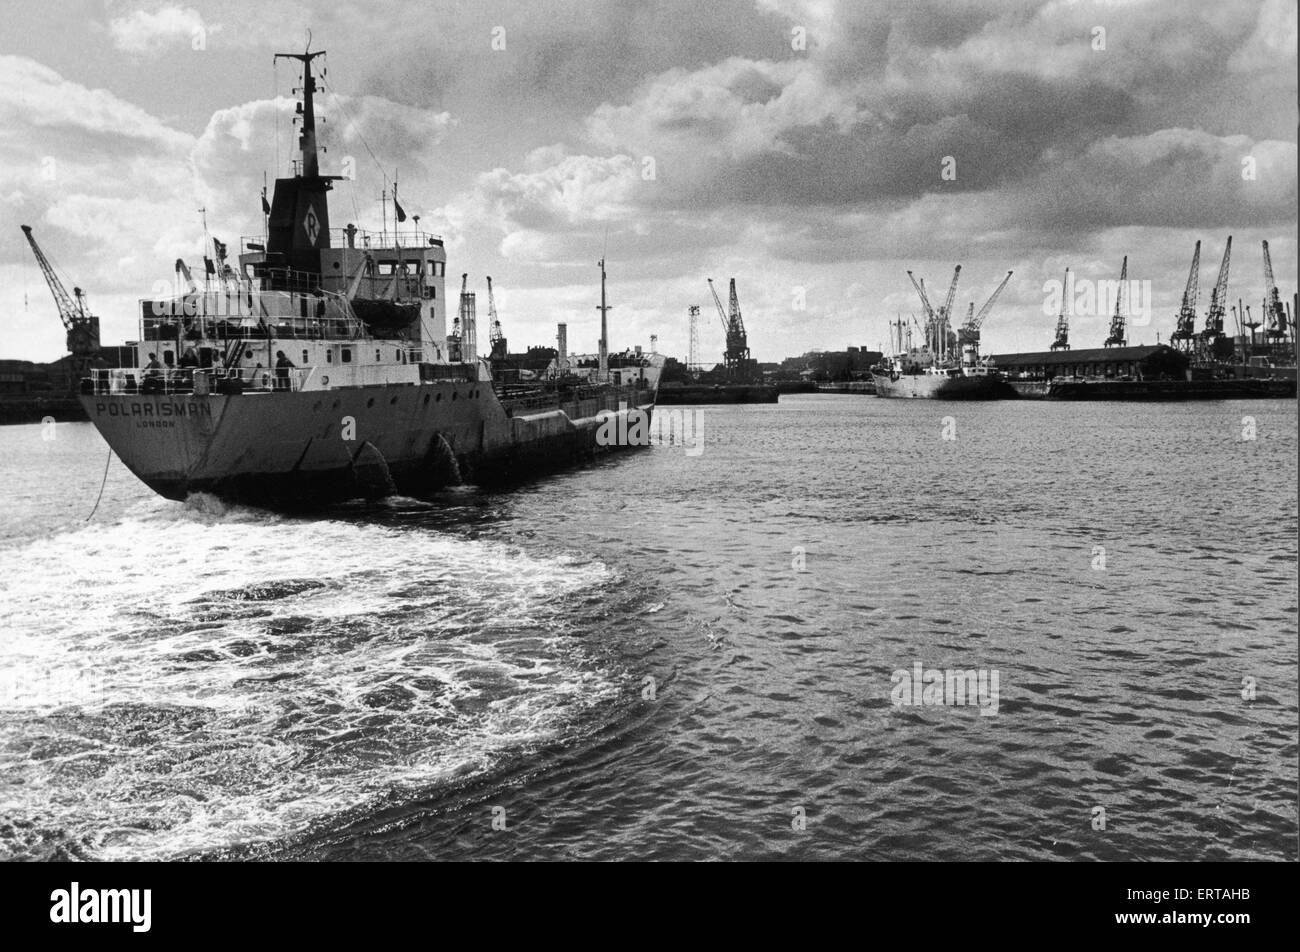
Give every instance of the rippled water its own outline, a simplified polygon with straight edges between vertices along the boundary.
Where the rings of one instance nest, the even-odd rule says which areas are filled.
[[[100,510],[86,523],[104,472],[105,446],[89,426],[0,428],[0,471],[9,499],[0,533],[0,857],[552,858],[1290,858],[1296,837],[1297,601],[1296,406],[1284,401],[1167,406],[1012,403],[967,406],[814,395],[786,397],[776,406],[705,408],[705,452],[660,445],[497,494],[469,490],[289,519],[198,497],[183,505],[157,499],[113,460]],[[916,665],[999,672],[997,714],[969,706],[894,706],[891,675]]]

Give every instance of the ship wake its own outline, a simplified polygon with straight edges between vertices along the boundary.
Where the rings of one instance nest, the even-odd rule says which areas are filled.
[[[160,859],[286,842],[324,830],[343,815],[422,796],[572,735],[605,715],[624,688],[571,630],[571,604],[616,580],[602,564],[573,558],[537,559],[510,547],[429,532],[334,521],[298,521],[202,500],[137,513],[113,525],[85,527],[0,551],[6,637],[0,654],[0,858]]]

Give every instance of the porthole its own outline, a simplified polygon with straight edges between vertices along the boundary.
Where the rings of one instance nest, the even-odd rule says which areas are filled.
[[[320,401],[316,401],[313,406],[313,412],[318,412],[322,405]]]
[[[458,396],[457,392],[453,391],[451,397],[452,401],[453,401],[457,400]]]
[[[427,394],[424,397],[424,405],[428,405],[430,401],[430,396],[431,395]]]
[[[443,398],[443,394],[441,393],[437,393],[435,398],[435,402],[440,402]]]
[[[340,401],[336,400],[333,404],[333,409],[338,409],[340,406]]]
[[[390,405],[396,405],[398,401],[398,398],[399,397],[395,396],[390,399]]]
[[[370,408],[374,406],[374,398],[370,398],[367,402],[367,408]]]
[[[322,378],[322,385],[329,385],[329,377],[325,374]],[[335,407],[339,406],[336,402]]]

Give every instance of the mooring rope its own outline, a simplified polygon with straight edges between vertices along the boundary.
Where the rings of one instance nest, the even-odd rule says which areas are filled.
[[[109,467],[113,454],[110,446],[99,491],[94,507],[89,515],[87,516],[85,521],[90,521],[95,514],[101,501],[105,486]]]

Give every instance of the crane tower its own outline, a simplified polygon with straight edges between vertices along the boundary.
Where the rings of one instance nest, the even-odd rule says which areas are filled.
[[[1069,325],[1068,314],[1070,306],[1068,299],[1070,284],[1069,274],[1071,270],[1067,267],[1065,273],[1063,288],[1061,310],[1056,324],[1055,339],[1050,348],[1053,351],[1070,349],[1069,338]]]
[[[1112,318],[1109,337],[1103,342],[1105,347],[1117,346],[1122,347],[1127,346],[1126,332],[1127,310],[1127,255],[1123,259],[1118,289],[1116,296],[1116,305],[1114,314]],[[1199,258],[1199,241],[1196,252]]]
[[[34,237],[31,226],[24,225],[20,226],[34,254],[43,276],[54,298],[59,315],[66,332],[66,345],[71,356],[70,370],[73,384],[87,376],[95,356],[100,352],[100,319],[88,311],[84,293],[80,287],[73,287],[73,295],[69,295]]]

